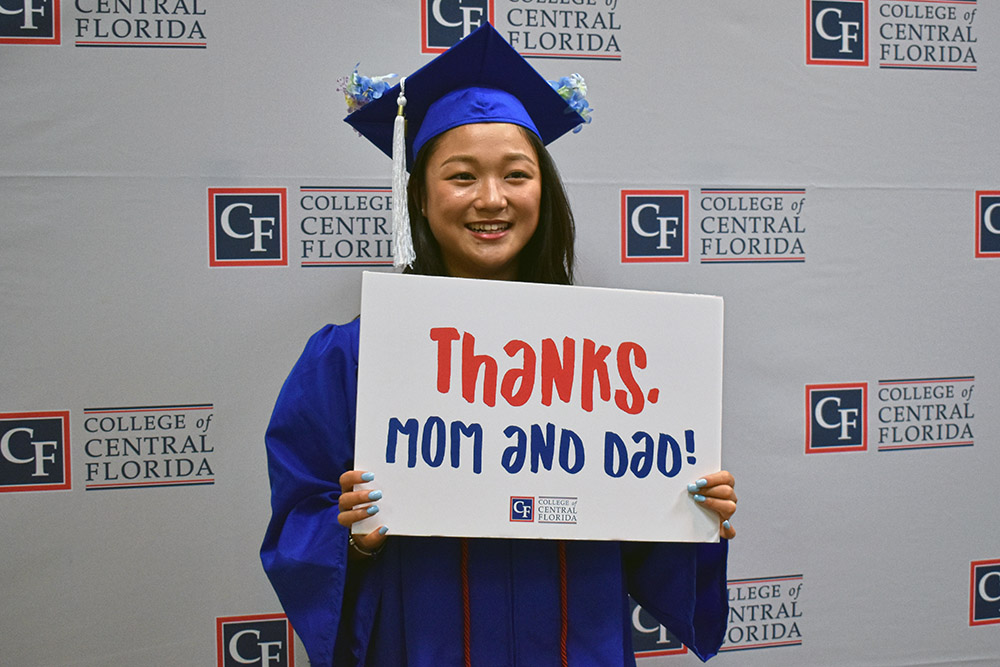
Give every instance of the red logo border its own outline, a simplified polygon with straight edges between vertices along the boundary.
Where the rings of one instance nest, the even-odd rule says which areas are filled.
[[[690,210],[690,190],[620,190],[621,227],[621,263],[685,263],[689,261],[689,253],[690,237],[689,232]],[[628,196],[681,196],[683,200],[684,213],[683,230],[684,237],[683,242],[683,252],[682,256],[658,257],[631,257],[627,253],[628,220],[627,201]]]
[[[510,505],[509,521],[523,523],[529,522],[533,523],[535,515],[535,498],[526,496],[511,496],[509,501]],[[530,519],[516,519],[512,518],[512,505],[514,500],[532,500],[532,514]]]
[[[1000,191],[976,191],[975,204],[976,204],[975,229],[975,258],[1000,258],[1000,251],[995,251],[985,252],[981,250],[981,244],[982,240],[981,233],[981,201],[983,197],[987,197],[1000,196]]]
[[[428,54],[438,54],[443,53],[448,50],[448,47],[433,47],[428,44],[428,17],[427,12],[428,0],[421,0],[421,53]],[[487,12],[488,16],[487,21],[491,24],[495,26],[495,0],[487,0]]]
[[[868,382],[854,383],[813,384],[805,386],[806,421],[805,428],[805,454],[862,451],[867,451],[868,447]],[[811,425],[812,419],[811,392],[817,390],[834,390],[836,389],[861,389],[863,410],[862,421],[862,441],[860,445],[852,445],[841,447],[823,447],[817,448],[811,447]]]
[[[1000,623],[1000,617],[995,619],[975,620],[974,616],[977,584],[976,577],[976,570],[977,566],[1000,565],[1000,559],[994,559],[990,560],[976,561],[971,562],[970,569],[970,597],[969,626],[976,626],[987,625]]]
[[[0,44],[25,44],[48,45],[61,45],[61,0],[53,0],[53,36],[43,38],[21,37],[0,37]]]
[[[223,625],[230,623],[258,621],[285,620],[287,627],[288,657],[288,663],[290,666],[295,665],[294,654],[294,631],[290,622],[285,614],[275,613],[270,614],[262,614],[222,617],[216,617],[217,667],[224,667],[225,658],[223,642]]]
[[[860,2],[864,8],[865,23],[862,36],[864,56],[862,60],[820,59],[812,57],[812,0],[806,0],[806,65],[853,66],[865,67],[869,66],[869,0],[839,0],[847,2]]]
[[[209,267],[238,266],[288,266],[287,203],[287,188],[275,187],[209,187],[208,193],[209,245]],[[276,194],[280,196],[281,219],[280,223],[281,241],[281,255],[279,259],[256,260],[239,259],[235,260],[225,260],[216,258],[215,215],[215,194]]]
[[[0,413],[0,421],[20,419],[33,419],[56,418],[62,419],[63,443],[63,482],[58,484],[18,485],[0,485],[0,493],[9,492],[54,491],[71,490],[72,486],[70,446],[70,411],[48,411]]]

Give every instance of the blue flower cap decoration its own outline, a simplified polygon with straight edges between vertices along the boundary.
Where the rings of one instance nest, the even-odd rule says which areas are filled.
[[[337,90],[344,93],[349,113],[356,111],[372,101],[381,97],[392,86],[386,80],[398,77],[396,73],[370,77],[359,74],[358,69],[360,63],[358,63],[351,74],[338,80]]]
[[[591,114],[593,110],[586,99],[587,87],[584,79],[578,72],[561,78],[557,81],[549,81],[550,86],[566,101],[568,105],[582,117],[586,125],[592,121]],[[574,134],[582,129],[582,124],[573,129]]]

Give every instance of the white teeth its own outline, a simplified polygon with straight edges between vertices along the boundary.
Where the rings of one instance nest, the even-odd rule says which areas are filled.
[[[474,232],[482,232],[487,233],[503,231],[509,227],[509,223],[475,223],[467,225],[467,227]]]

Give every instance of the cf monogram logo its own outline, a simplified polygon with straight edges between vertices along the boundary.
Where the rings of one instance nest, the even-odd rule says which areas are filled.
[[[659,216],[660,210],[658,205],[651,203],[647,203],[636,207],[631,216],[631,225],[636,234],[647,238],[658,237],[657,249],[670,250],[669,238],[677,238],[677,229],[680,219],[675,216]],[[658,224],[652,231],[645,230],[641,223],[643,210],[651,209]]]
[[[253,238],[254,240],[251,252],[266,252],[261,242],[265,238],[269,239],[273,238],[272,230],[276,222],[274,217],[253,217],[253,206],[244,202],[237,202],[227,206],[221,213],[221,225],[224,233],[232,238],[239,239]],[[252,224],[252,231],[245,233],[240,233],[233,229],[230,216],[234,209],[245,209]],[[263,228],[267,224],[267,229]]]
[[[820,11],[816,17],[816,29],[818,34],[827,41],[841,41],[840,53],[851,53],[851,43],[859,41],[860,23],[855,21],[846,21],[842,20],[843,13],[841,9],[834,7],[830,7]],[[828,30],[828,23],[841,26],[839,34]],[[835,19],[827,19],[830,14],[835,15]]]
[[[483,7],[466,6],[459,2],[459,9],[462,15],[460,20],[452,22],[447,20],[442,13],[442,0],[433,0],[431,8],[433,18],[439,25],[450,28],[462,27],[462,37],[468,36],[473,30],[481,25],[483,16]]]
[[[855,408],[841,408],[841,398],[836,396],[830,396],[819,401],[816,406],[815,414],[815,418],[817,422],[822,428],[830,430],[839,429],[840,433],[839,440],[850,440],[849,429],[858,426],[857,418],[859,410]],[[828,422],[824,416],[824,412],[834,412],[839,415],[839,421]],[[831,410],[827,410],[826,406],[831,403],[837,407]]]
[[[12,16],[22,14],[24,21],[21,28],[25,30],[37,30],[38,28],[34,22],[36,15],[45,16],[45,6],[35,6],[33,0],[23,0],[22,7],[12,10],[7,8],[4,4],[3,0],[0,0],[0,14]]]
[[[8,462],[21,465],[34,463],[33,477],[44,477],[48,475],[45,464],[56,462],[54,451],[59,444],[55,441],[33,441],[34,433],[32,429],[23,427],[9,430],[0,437],[0,454]],[[22,433],[26,434],[29,446],[33,449],[34,453],[32,457],[22,458],[16,456],[12,449],[11,440],[16,433]],[[26,438],[18,438],[23,441]]]

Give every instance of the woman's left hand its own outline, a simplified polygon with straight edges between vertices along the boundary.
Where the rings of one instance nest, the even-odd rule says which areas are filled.
[[[696,502],[720,515],[720,535],[726,539],[734,539],[736,532],[731,525],[730,520],[736,510],[737,504],[737,497],[734,490],[735,484],[735,479],[732,474],[727,471],[721,471],[702,478],[694,483],[688,485],[688,489]]]

